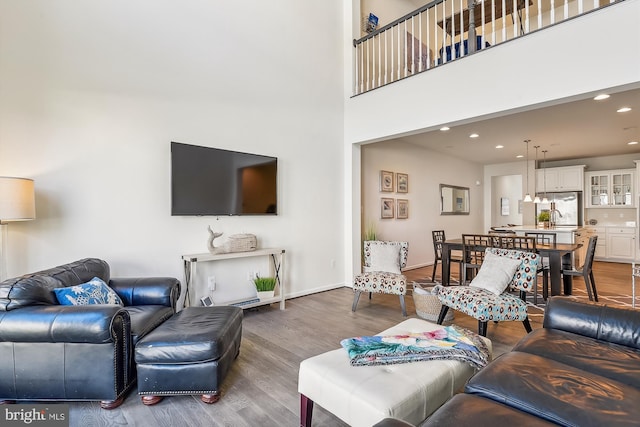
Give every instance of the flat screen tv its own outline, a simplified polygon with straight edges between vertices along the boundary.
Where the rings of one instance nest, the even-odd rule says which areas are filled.
[[[171,212],[173,216],[236,215],[277,215],[277,158],[267,156],[193,145],[176,142],[171,142]]]

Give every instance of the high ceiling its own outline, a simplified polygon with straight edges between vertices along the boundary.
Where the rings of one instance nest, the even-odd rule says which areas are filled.
[[[542,150],[547,150],[546,157],[548,161],[638,153],[640,158],[640,88],[626,91],[611,93],[609,99],[598,101],[589,98],[473,122],[457,125],[449,125],[451,129],[445,132],[437,130],[403,137],[397,140],[421,146],[459,158],[482,164],[494,164],[518,161],[517,155],[526,155],[526,139],[532,140],[529,144],[529,158],[533,161],[535,153],[534,145],[539,145],[539,161],[543,158]],[[622,107],[632,107],[631,111],[623,113],[615,112]],[[472,133],[479,134],[478,138],[469,138]],[[637,145],[628,145],[632,141],[637,141]],[[495,148],[500,144],[505,148]]]

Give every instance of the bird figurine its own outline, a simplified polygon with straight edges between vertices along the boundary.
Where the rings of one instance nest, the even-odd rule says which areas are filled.
[[[222,247],[215,247],[214,242],[215,239],[223,235],[223,233],[221,232],[215,232],[210,228],[212,227],[208,226],[208,231],[210,235],[207,242],[207,247],[210,253],[215,254],[225,253],[224,252],[224,248]]]

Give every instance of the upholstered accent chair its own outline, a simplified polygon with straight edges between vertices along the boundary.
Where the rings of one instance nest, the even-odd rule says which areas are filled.
[[[395,294],[399,296],[403,316],[407,317],[404,297],[407,287],[407,279],[402,273],[402,269],[406,267],[408,252],[408,242],[382,241],[365,241],[363,246],[364,260],[363,273],[356,275],[353,282],[354,297],[352,309],[355,313],[361,292],[368,292],[370,300],[373,293]]]
[[[486,336],[488,322],[511,321],[522,321],[527,332],[531,332],[531,328],[527,313],[526,294],[535,288],[537,277],[537,272],[540,256],[534,252],[512,249],[495,248],[491,247],[485,250],[486,254],[480,269],[477,275],[468,286],[448,286],[436,285],[434,289],[442,306],[437,323],[441,325],[450,307],[478,320],[479,335]]]

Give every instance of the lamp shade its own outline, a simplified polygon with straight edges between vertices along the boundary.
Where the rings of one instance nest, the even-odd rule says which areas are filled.
[[[23,221],[35,219],[35,205],[34,182],[32,179],[12,177],[0,177],[0,223],[14,221]]]

